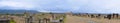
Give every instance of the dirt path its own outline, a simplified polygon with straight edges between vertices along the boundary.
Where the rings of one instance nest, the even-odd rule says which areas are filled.
[[[120,19],[110,19],[112,20],[106,19],[102,19],[92,18],[88,18],[75,16],[71,16],[67,15],[65,22],[66,21],[65,23],[120,23]]]
[[[99,23],[86,18],[83,18],[75,16],[71,16],[67,15],[65,22],[66,21],[65,23]]]

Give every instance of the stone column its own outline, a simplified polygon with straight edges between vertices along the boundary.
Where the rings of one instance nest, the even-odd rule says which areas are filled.
[[[106,18],[111,19],[112,17],[112,15],[110,14],[106,16],[108,17]]]
[[[120,14],[115,14],[115,18],[118,19],[118,15]]]
[[[94,16],[95,15],[91,14],[91,18],[94,18]]]
[[[91,18],[91,14],[89,14],[88,17]]]
[[[112,19],[116,18],[115,17],[115,14],[112,14]]]
[[[94,18],[97,18],[98,14],[94,14]]]
[[[103,19],[105,18],[105,15],[102,15],[100,16],[102,20]]]
[[[112,14],[112,18],[115,19],[119,18],[118,17],[118,14]]]
[[[120,15],[118,15],[118,19],[120,19]]]
[[[89,17],[89,14],[87,14],[87,17]]]
[[[42,23],[43,22],[42,19],[39,19],[39,23]]]

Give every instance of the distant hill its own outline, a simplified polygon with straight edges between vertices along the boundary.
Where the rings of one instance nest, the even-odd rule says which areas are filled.
[[[32,10],[0,10],[0,14],[10,13],[13,14],[21,14],[22,13],[23,15],[24,12],[33,13],[38,13],[38,11]]]

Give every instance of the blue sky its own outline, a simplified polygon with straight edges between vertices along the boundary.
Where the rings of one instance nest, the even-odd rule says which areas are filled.
[[[120,0],[0,0],[0,9],[6,9],[19,10],[24,10],[22,9],[27,10],[36,10],[42,12],[70,12],[71,11],[76,13],[80,12],[78,13],[120,13],[120,2],[119,4]]]

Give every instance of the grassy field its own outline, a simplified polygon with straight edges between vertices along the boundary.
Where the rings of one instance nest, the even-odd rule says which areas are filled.
[[[17,23],[12,19],[11,18],[10,23]]]

